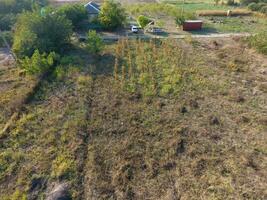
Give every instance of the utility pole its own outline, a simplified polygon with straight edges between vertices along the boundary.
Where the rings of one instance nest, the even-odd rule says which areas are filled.
[[[4,35],[5,34],[1,34],[3,33],[0,28],[0,37],[1,35],[3,42],[4,40],[5,45],[10,53],[16,62],[17,59],[16,56],[12,51],[11,48]]]

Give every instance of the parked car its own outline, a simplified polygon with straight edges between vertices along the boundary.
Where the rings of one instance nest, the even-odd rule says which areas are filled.
[[[138,33],[138,27],[136,26],[132,26],[131,28],[131,32],[134,33]]]

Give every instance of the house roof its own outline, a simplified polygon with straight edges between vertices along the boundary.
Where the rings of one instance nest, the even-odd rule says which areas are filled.
[[[84,5],[84,6],[90,15],[91,14],[99,14],[100,10],[100,6],[97,4],[91,1],[91,2],[88,3]]]

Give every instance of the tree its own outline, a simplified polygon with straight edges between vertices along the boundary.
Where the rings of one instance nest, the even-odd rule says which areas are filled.
[[[44,16],[40,16],[40,14],[36,12],[25,12],[19,16],[18,20],[16,24],[14,36],[13,50],[19,58],[26,56],[31,56],[36,48],[42,53],[46,52],[47,53],[52,51],[59,52],[63,49],[64,45],[68,43],[72,33],[72,29],[71,22],[64,17],[53,12],[52,13],[48,13]]]
[[[35,50],[33,54],[30,58],[26,56],[25,58],[21,60],[21,67],[26,70],[27,73],[32,74],[43,74],[43,73],[48,71],[54,64],[55,60],[57,59],[57,55],[53,52],[52,52],[47,55],[46,53],[40,54],[41,53],[37,50]]]
[[[101,9],[99,17],[99,20],[102,26],[107,29],[111,30],[115,29],[124,25],[126,21],[126,13],[124,8],[122,8],[121,4],[113,1],[114,0],[105,0],[105,1],[102,6]]]
[[[43,6],[47,5],[47,0],[0,0],[0,14],[8,14],[12,13],[16,14],[26,10],[27,11],[33,10],[31,9],[34,7],[36,7],[36,5],[41,6],[41,5]]]
[[[69,19],[72,23],[72,24],[75,29],[79,29],[82,28],[83,22],[88,19],[88,13],[83,5],[77,4],[73,4],[75,5],[66,5],[59,8],[58,13],[61,14],[65,15],[67,19]]]
[[[100,53],[103,49],[104,48],[104,44],[102,38],[95,32],[97,31],[89,31],[88,33],[87,48],[91,53],[96,54]]]
[[[143,15],[140,15],[137,20],[139,24],[142,28],[146,28],[144,27],[147,26],[151,21],[149,18]]]

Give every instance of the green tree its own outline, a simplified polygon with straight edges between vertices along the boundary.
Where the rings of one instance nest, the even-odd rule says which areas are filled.
[[[36,12],[25,12],[19,16],[16,26],[14,36],[13,50],[19,58],[26,56],[31,56],[36,48],[42,53],[46,51],[46,53],[54,51],[59,52],[63,49],[64,45],[68,43],[72,33],[72,29],[71,22],[65,18],[65,17],[55,13],[48,13],[44,16],[40,16],[40,14]]]
[[[143,15],[140,15],[137,20],[139,24],[142,28],[146,28],[144,27],[147,26],[151,21],[149,18]]]
[[[88,19],[88,13],[83,5],[77,4],[73,4],[75,5],[66,5],[59,8],[58,13],[65,15],[67,19],[69,19],[72,23],[73,27],[76,29],[80,29],[84,23],[83,22]]]
[[[47,0],[0,0],[0,14],[20,13],[23,11],[28,11],[33,10],[31,9],[37,6],[43,6],[47,5]]]
[[[54,51],[48,54],[44,53],[42,54],[37,50],[36,49],[31,57],[27,57],[27,55],[24,59],[20,60],[21,67],[26,70],[27,73],[32,74],[42,74],[50,69],[54,64],[56,59],[57,59],[57,56]]]
[[[89,31],[88,33],[87,48],[90,52],[94,54],[98,54],[102,51],[104,47],[104,43],[102,39],[96,32],[97,31]]]
[[[101,8],[100,14],[99,16],[99,20],[102,26],[107,29],[111,30],[115,29],[124,25],[126,21],[126,14],[125,10],[121,5],[120,3],[115,2],[112,0],[105,0]]]

